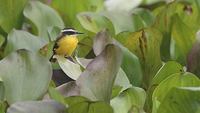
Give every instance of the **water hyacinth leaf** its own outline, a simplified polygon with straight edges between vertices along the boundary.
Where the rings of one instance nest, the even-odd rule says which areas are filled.
[[[0,36],[0,48],[2,46],[5,40],[5,39],[1,34]]]
[[[173,74],[160,83],[156,89],[154,90],[153,95],[153,99],[155,99],[155,98],[160,102],[162,103],[163,100],[171,89],[174,87],[196,87],[200,86],[200,81],[194,74],[187,72],[183,73],[177,73]]]
[[[32,101],[18,102],[13,104],[8,108],[7,113],[64,113],[66,111],[66,107],[63,105],[57,102],[52,100],[47,100],[49,101]]]
[[[69,106],[67,110],[67,113],[113,113],[112,107],[108,104],[103,102],[97,102],[91,101],[84,97],[78,96],[72,96],[74,97],[69,97],[65,98],[66,104]]]
[[[28,3],[26,7],[25,6],[24,13],[25,17],[32,21],[35,25],[36,26],[38,31],[38,35],[43,38],[47,41],[49,41],[50,40],[48,34],[48,28],[56,26],[57,27],[62,28],[60,29],[64,28],[64,24],[61,18],[58,14],[58,13],[48,6],[38,1],[29,1],[29,5]]]
[[[119,71],[120,66],[122,57],[121,50],[118,46],[110,44],[106,46],[106,47],[102,52],[101,54],[97,56],[94,60],[92,60],[86,68],[86,69],[80,76],[77,80],[76,82],[80,90],[81,95],[88,98],[93,101],[100,100],[98,101],[102,101],[109,102],[111,97],[112,87],[118,71]]]
[[[8,56],[1,60],[0,65],[0,70],[1,74],[0,76],[4,82],[5,90],[5,97],[8,103],[10,104],[14,103],[18,101],[32,100],[36,100],[40,98],[44,95],[48,88],[51,79],[52,73],[51,65],[48,60],[39,54],[34,53],[26,50],[19,50],[17,51],[12,53]]]
[[[94,33],[98,33],[100,31],[105,28],[109,29],[109,31],[113,33],[114,35],[114,33],[113,29],[112,24],[104,15],[100,14],[98,14],[90,12],[82,12],[84,13],[79,13],[77,16],[78,19],[83,27],[87,30]]]
[[[3,1],[5,0],[0,0],[0,25],[3,30],[7,33],[8,33],[14,28],[20,28],[22,26],[23,14],[23,10],[28,0],[18,0],[20,1],[13,0],[9,0]]]
[[[55,41],[58,37],[60,33],[61,29],[59,27],[55,26],[53,27],[49,27],[48,30],[48,35],[50,39],[50,41]]]
[[[8,34],[7,43],[6,47],[5,52],[4,54],[6,55],[16,50],[21,49],[25,49],[30,51],[37,52],[46,44],[46,41],[29,33],[25,31],[15,30],[12,31]]]
[[[66,26],[73,26],[77,21],[77,17],[75,16],[79,13],[87,11],[98,11],[102,9],[103,7],[103,1],[101,0],[88,0],[84,1],[76,0],[52,0],[51,5],[52,7],[58,11],[61,16],[62,14],[62,17],[64,21]]]
[[[172,88],[168,94],[167,94],[157,111],[157,113],[199,113],[200,111],[199,106],[200,106],[199,102],[200,94],[200,88],[198,87],[180,87],[176,88]]]
[[[118,96],[112,99],[111,102],[111,106],[113,107],[114,111],[114,113],[127,113],[131,111],[131,112],[138,113],[143,113],[144,111],[143,112],[143,107],[145,102],[146,94],[144,90],[138,87],[134,87],[130,88],[124,91]]]
[[[140,63],[138,57],[133,54],[126,48],[124,47],[115,40],[113,39],[112,38],[108,33],[108,31],[104,30],[100,32],[99,32],[94,39],[93,49],[95,54],[97,55],[104,49],[107,44],[110,44],[115,43],[113,44],[119,45],[123,52],[122,66],[121,64],[121,66],[124,71],[129,79],[131,83],[132,84],[138,86],[141,84],[142,78],[142,72]]]
[[[65,74],[74,80],[77,80],[78,78],[81,74],[82,73],[80,65],[73,62],[68,59],[63,57],[63,56],[56,55],[55,57],[57,60],[61,68],[65,73]]]
[[[167,62],[162,66],[153,79],[152,84],[153,85],[157,85],[171,75],[177,73],[183,72],[183,66],[182,66],[178,63],[174,61],[171,61]]]
[[[172,29],[172,36],[175,42],[175,51],[172,51],[172,55],[174,59],[178,61],[182,64],[186,64],[186,57],[189,52],[189,51],[192,47],[192,46],[194,43],[195,39],[195,35],[194,30],[191,29],[181,21],[180,16],[179,18],[176,14],[174,17],[173,15],[173,24],[174,22]]]

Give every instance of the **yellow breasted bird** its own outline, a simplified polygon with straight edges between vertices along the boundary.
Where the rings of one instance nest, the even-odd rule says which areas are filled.
[[[57,60],[54,57],[54,55],[59,55],[65,57],[70,57],[72,55],[78,44],[78,40],[77,35],[80,34],[84,34],[82,33],[81,33],[72,28],[65,28],[61,30],[61,34],[57,39],[53,48],[53,54],[50,59],[51,62],[55,62]]]

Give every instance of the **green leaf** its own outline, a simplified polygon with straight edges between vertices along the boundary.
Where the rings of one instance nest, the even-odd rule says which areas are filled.
[[[5,37],[1,35],[0,36],[0,49],[3,44],[5,40]]]
[[[76,97],[69,97],[65,99],[67,104],[69,105],[68,110],[67,108],[67,113],[113,113],[113,109],[112,108],[108,103],[102,102],[96,102],[90,101],[87,99],[83,97],[78,96]]]
[[[113,107],[114,111],[114,113],[129,113],[130,111],[136,113],[143,113],[143,107],[145,102],[146,94],[144,90],[140,88],[136,87],[131,87],[133,88],[130,88],[124,91],[118,96],[112,99],[111,102],[111,106]]]
[[[6,113],[6,110],[7,106],[5,102],[0,102],[0,113]]]
[[[172,88],[168,94],[167,94],[157,111],[157,113],[199,113],[200,111],[200,103],[199,105],[200,97],[200,88],[198,87],[179,87],[177,88]]]
[[[59,103],[52,100],[47,100],[49,101],[32,101],[18,102],[13,104],[8,108],[7,113],[64,113],[66,111],[66,107],[63,105]]]
[[[25,31],[15,30],[12,31],[8,34],[7,43],[4,53],[5,55],[9,55],[8,54],[19,49],[24,49],[35,52],[38,52],[40,48],[42,48],[46,43],[46,42],[38,37],[35,36]]]
[[[172,36],[175,42],[175,49],[176,50],[172,51],[172,55],[173,59],[174,59],[178,61],[182,64],[185,65],[186,63],[186,57],[189,52],[189,51],[192,47],[193,43],[194,45],[195,38],[195,34],[194,30],[191,29],[181,21],[180,16],[179,18],[176,14],[174,17],[173,15],[173,24],[174,22],[172,29]]]
[[[20,1],[13,0],[9,0],[3,1],[5,0],[0,0],[0,25],[3,30],[7,33],[8,33],[14,28],[20,28],[22,26],[23,18],[23,10],[28,0],[18,0]]]
[[[154,90],[153,95],[153,99],[155,98],[160,102],[162,103],[163,100],[171,89],[174,87],[185,87],[200,86],[200,81],[196,76],[191,73],[186,72],[184,73],[177,73],[173,74],[160,83],[156,89]]]
[[[82,73],[80,65],[73,62],[61,56],[56,55],[55,57],[57,60],[61,68],[65,73],[65,74],[74,80],[77,80],[78,78],[81,74]]]
[[[51,65],[47,59],[40,55],[26,50],[19,50],[17,51],[12,53],[8,56],[1,60],[0,65],[0,72],[1,72],[0,76],[4,82],[5,90],[5,97],[8,103],[10,104],[14,103],[18,101],[32,100],[36,100],[42,97],[47,90],[51,79],[52,73]]]
[[[107,45],[103,52],[99,55],[93,60],[92,60],[86,68],[86,69],[80,76],[76,82],[78,86],[80,89],[80,93],[81,95],[86,97],[93,101],[100,100],[98,101],[102,101],[109,102],[109,101],[111,97],[112,87],[118,71],[121,64],[122,55],[121,53],[121,49],[117,46],[110,44],[108,45]]]
[[[59,93],[61,92],[59,92],[53,87],[49,87],[48,89],[48,93],[50,98],[57,101],[58,102],[63,103],[61,104],[65,104],[64,97],[64,96]]]
[[[84,13],[79,13],[77,16],[77,17],[81,24],[85,29],[94,33],[98,33],[99,32],[103,29],[105,29],[103,28],[109,29],[110,33],[111,31],[113,35],[114,33],[114,32],[112,24],[103,14],[99,14],[90,12],[82,12]]]
[[[28,3],[24,10],[24,14],[26,18],[27,18],[33,22],[37,28],[39,37],[41,37],[45,39],[47,41],[49,41],[50,40],[48,36],[48,29],[52,27],[56,27],[54,26],[61,28],[61,29],[64,28],[64,24],[61,18],[58,14],[58,13],[48,6],[38,1],[29,1],[29,5]]]
[[[168,77],[173,74],[183,72],[183,66],[182,66],[178,63],[174,61],[170,61],[168,62],[167,62],[162,66],[153,79],[152,84],[153,85],[158,85],[159,84]]]
[[[59,12],[62,17],[64,21],[67,26],[71,26],[76,25],[74,24],[78,22],[76,18],[76,15],[81,12],[88,11],[98,11],[102,9],[103,7],[103,0],[87,0],[83,1],[77,0],[54,0],[51,2],[51,6]]]
[[[55,26],[53,27],[48,27],[48,36],[50,37],[50,41],[55,41],[58,37],[60,33],[61,29],[59,27]]]

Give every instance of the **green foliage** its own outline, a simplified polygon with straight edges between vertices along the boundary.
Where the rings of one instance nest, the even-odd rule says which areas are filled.
[[[178,0],[170,2],[169,0],[165,4],[164,0],[130,0],[126,2],[123,0],[42,0],[35,1],[31,0],[5,0],[7,1],[0,0],[0,94],[0,113],[103,113],[200,113],[199,102],[200,73],[199,69],[200,65],[200,42],[199,44],[200,34],[200,4],[199,0]],[[55,56],[57,63],[50,63],[49,60],[52,54],[52,49],[61,31],[65,26],[74,28],[85,34],[78,36],[79,42],[77,49],[71,57],[67,59],[60,55]],[[54,74],[55,69],[61,69],[66,75],[74,80],[63,84],[59,86],[55,86],[54,82],[50,79],[59,76]]]

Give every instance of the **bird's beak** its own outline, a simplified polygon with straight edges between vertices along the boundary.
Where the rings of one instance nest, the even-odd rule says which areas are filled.
[[[85,33],[79,32],[75,33],[78,34],[83,34]]]

